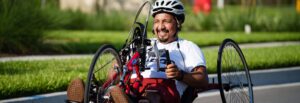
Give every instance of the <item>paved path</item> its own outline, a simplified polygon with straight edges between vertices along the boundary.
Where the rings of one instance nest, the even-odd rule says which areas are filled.
[[[300,67],[288,67],[290,68],[274,69],[262,70],[250,71],[252,80],[254,87],[254,98],[256,103],[295,103],[295,101],[298,101],[300,93],[300,75],[299,77],[300,71]],[[193,102],[196,103],[221,103],[221,98],[218,90],[211,90],[213,91],[208,91],[203,93],[199,93],[198,98]],[[217,81],[217,76],[218,75],[214,74],[209,76],[210,79],[215,78],[215,81]]]
[[[2,57],[0,58],[0,62],[15,61],[26,61],[41,60],[57,59],[63,59],[78,58],[91,57],[94,55],[92,54],[77,54],[79,55],[73,54],[75,55],[36,55],[26,56],[10,57]]]
[[[0,103],[65,103],[65,101],[67,98],[66,93],[67,95],[66,91],[62,91],[64,92],[59,92],[51,93],[47,94],[39,95],[24,97],[9,99],[4,100],[0,100]]]
[[[277,84],[265,86],[262,86],[254,87],[254,102],[257,103],[299,103],[300,87],[300,82],[295,82],[297,83],[279,84]],[[212,92],[200,94],[198,96],[194,102],[195,103],[222,103],[219,91],[216,91]]]

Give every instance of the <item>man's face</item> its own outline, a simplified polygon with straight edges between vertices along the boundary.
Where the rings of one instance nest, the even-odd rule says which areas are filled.
[[[170,14],[166,13],[158,13],[160,14],[156,14],[154,18],[154,22],[153,26],[154,32],[156,36],[161,43],[169,43],[176,40],[177,37],[175,37],[176,29],[177,29],[177,25],[175,17]]]

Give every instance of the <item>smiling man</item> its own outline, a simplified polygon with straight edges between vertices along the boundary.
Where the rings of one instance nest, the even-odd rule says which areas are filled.
[[[157,45],[158,50],[162,50],[164,49],[169,51],[170,57],[172,63],[166,66],[165,75],[167,79],[175,79],[176,88],[178,93],[182,98],[184,93],[188,87],[199,88],[203,88],[207,87],[208,83],[208,79],[206,71],[206,62],[203,53],[197,45],[190,41],[182,39],[178,37],[179,32],[185,19],[184,8],[183,4],[178,0],[158,0],[153,4],[152,15],[154,19],[153,28],[153,32],[157,38],[152,39]],[[155,49],[148,49],[148,53]],[[164,59],[162,56],[161,59]],[[149,54],[148,56],[147,58],[149,58]],[[165,61],[161,60],[159,61]],[[147,61],[146,64],[147,66]]]

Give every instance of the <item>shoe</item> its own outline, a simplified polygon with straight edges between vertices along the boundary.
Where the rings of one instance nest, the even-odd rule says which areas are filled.
[[[115,103],[130,103],[130,102],[129,98],[122,89],[117,86],[114,86],[110,87],[110,94],[114,102]]]
[[[67,102],[69,102],[74,103],[72,102],[79,103],[83,103],[84,97],[84,84],[83,80],[79,78],[76,78],[72,80],[69,85],[67,91],[67,98],[68,98]]]

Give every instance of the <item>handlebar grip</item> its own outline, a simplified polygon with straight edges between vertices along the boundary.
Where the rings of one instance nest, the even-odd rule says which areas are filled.
[[[171,62],[169,52],[170,51],[166,50],[166,62],[167,64],[171,64]]]
[[[170,58],[169,51],[168,50],[164,51],[166,52],[166,63],[167,65],[171,64],[171,59]],[[175,79],[175,77],[171,77],[173,78],[168,78],[171,79]]]

